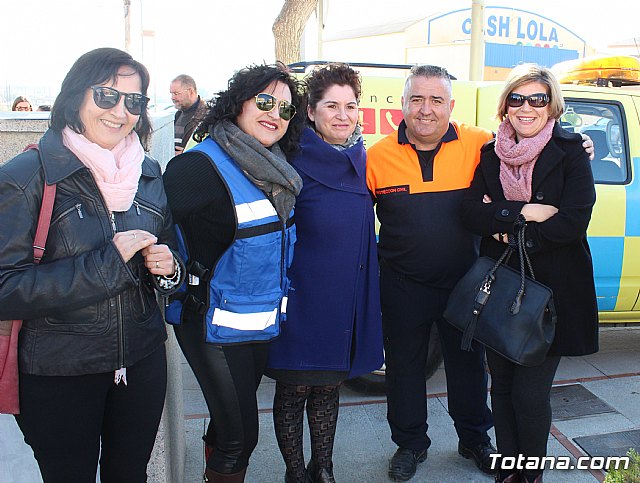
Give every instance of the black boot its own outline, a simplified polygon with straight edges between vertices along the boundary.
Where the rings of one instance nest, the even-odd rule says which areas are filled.
[[[523,482],[521,483],[543,483],[543,477],[542,473],[539,473],[533,480],[527,479],[527,478],[523,476],[521,481]]]
[[[285,472],[285,476],[284,481],[286,483],[308,483],[306,469],[301,479],[292,474],[288,471]]]
[[[332,469],[318,466],[316,462],[312,459],[307,467],[305,478],[305,483],[336,483],[336,481],[333,474]]]
[[[508,477],[502,478],[501,479],[499,471],[496,475],[495,480],[498,483],[521,483],[520,474],[517,472],[512,473],[507,476]]]
[[[212,469],[207,467],[204,474],[203,479],[204,482],[215,483],[244,483],[246,473],[247,469],[246,468],[237,473],[231,474],[224,474],[216,472]]]

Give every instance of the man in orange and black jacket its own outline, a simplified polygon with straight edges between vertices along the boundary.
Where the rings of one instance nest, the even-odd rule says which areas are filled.
[[[496,452],[487,433],[492,426],[492,416],[487,404],[487,376],[484,366],[484,347],[474,341],[472,352],[460,350],[462,333],[445,322],[442,315],[452,288],[478,257],[478,239],[463,227],[459,215],[460,202],[470,184],[480,157],[480,148],[494,136],[490,131],[449,120],[454,105],[450,78],[445,69],[433,66],[415,66],[406,82],[402,102],[404,119],[397,130],[368,149],[367,183],[377,205],[377,215],[381,224],[378,250],[381,268],[381,295],[387,383],[388,418],[393,440],[399,447],[389,463],[389,478],[394,481],[406,481],[414,475],[418,464],[426,459],[431,442],[427,434],[426,382],[424,374],[431,328],[435,322],[440,336],[446,369],[449,412],[458,435],[458,452],[466,458],[472,458],[482,471],[492,473],[490,455]]]

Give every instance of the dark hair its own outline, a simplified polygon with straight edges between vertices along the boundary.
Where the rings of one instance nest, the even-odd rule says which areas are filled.
[[[307,90],[308,105],[315,109],[318,103],[324,96],[326,91],[334,85],[344,86],[348,86],[352,88],[357,101],[360,102],[361,90],[361,81],[360,74],[348,65],[343,63],[331,63],[315,70],[304,79]]]
[[[84,54],[76,60],[63,81],[60,92],[57,97],[52,108],[50,126],[54,131],[61,131],[67,126],[79,134],[84,133],[85,127],[79,117],[79,111],[87,91],[91,86],[103,84],[108,81],[115,81],[120,68],[124,66],[130,67],[141,77],[141,93],[146,96],[150,79],[148,71],[145,66],[133,59],[129,53],[113,48],[99,48]],[[151,133],[151,125],[147,109],[142,112],[134,129],[140,138],[144,147]]]
[[[224,120],[229,120],[235,124],[238,117],[241,113],[244,102],[252,98],[261,92],[273,82],[281,82],[287,85],[291,91],[292,103],[296,108],[297,113],[289,122],[288,128],[284,136],[278,143],[289,159],[298,150],[300,137],[304,126],[304,116],[302,112],[305,108],[304,99],[300,91],[300,83],[288,71],[284,64],[278,63],[274,65],[252,65],[237,71],[229,81],[227,89],[219,92],[207,103],[208,113],[196,130],[193,137],[197,141],[202,141],[217,123]]]
[[[26,102],[30,104],[28,105],[32,108],[30,101],[25,97],[23,96],[17,96],[13,102],[11,111],[15,111],[16,110],[16,106],[21,102]]]

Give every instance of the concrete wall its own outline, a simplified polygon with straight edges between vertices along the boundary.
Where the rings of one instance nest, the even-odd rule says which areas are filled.
[[[36,143],[47,129],[49,114],[48,112],[0,112],[0,165],[17,154],[21,152],[26,145],[32,143]]]
[[[20,153],[27,144],[36,143],[41,137],[48,127],[50,112],[0,112],[0,165]],[[151,118],[153,133],[150,143],[150,155],[160,162],[163,169],[174,154],[173,143],[173,113],[161,112],[159,113],[151,113]]]
[[[167,352],[168,382],[167,394],[161,424],[156,438],[156,442],[148,468],[148,481],[156,483],[183,483],[186,450],[182,395],[181,355],[172,328],[168,325],[169,338],[166,345]],[[0,112],[0,165],[20,153],[27,144],[37,142],[48,128],[49,112]],[[174,146],[173,113],[151,113],[153,132],[150,144],[150,155],[159,161],[163,169],[174,154]]]

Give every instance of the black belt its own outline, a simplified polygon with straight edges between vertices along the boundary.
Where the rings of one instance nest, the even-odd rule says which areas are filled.
[[[242,239],[249,238],[266,234],[276,232],[282,230],[282,223],[279,221],[275,221],[273,222],[256,226],[238,229],[236,237],[238,239]],[[290,228],[294,223],[294,217],[292,217],[287,220],[286,224],[286,228]]]

